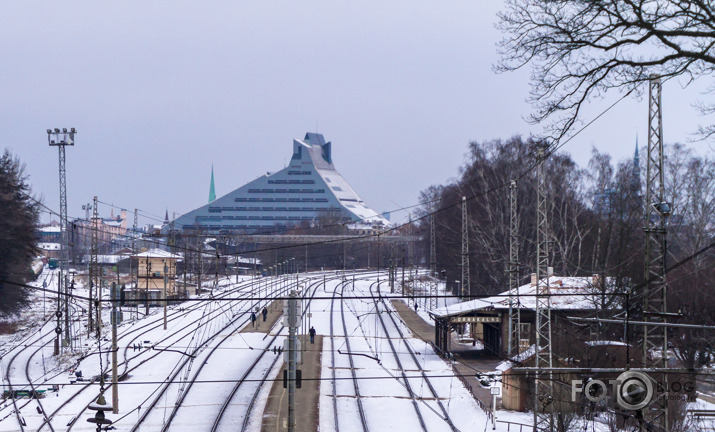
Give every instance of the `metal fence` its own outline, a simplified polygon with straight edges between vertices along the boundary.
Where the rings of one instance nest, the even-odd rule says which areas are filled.
[[[507,424],[507,431],[529,432],[533,432],[534,428],[532,425],[528,425],[519,423],[506,421],[496,420],[497,423],[502,423]]]

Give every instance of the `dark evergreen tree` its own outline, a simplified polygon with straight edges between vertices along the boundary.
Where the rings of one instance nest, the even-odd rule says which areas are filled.
[[[36,231],[39,211],[37,203],[30,194],[31,189],[24,171],[24,165],[6,149],[0,158],[0,315],[8,315],[16,312],[27,303],[28,295],[27,290],[16,284],[24,284],[31,276],[31,263],[37,252],[36,247]]]

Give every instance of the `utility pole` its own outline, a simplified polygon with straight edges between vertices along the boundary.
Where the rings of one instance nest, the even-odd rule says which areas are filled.
[[[149,261],[148,251],[147,253],[145,269],[146,273],[146,285],[145,300],[146,298],[145,305],[145,317],[149,315],[149,303],[150,299],[149,292],[149,281],[151,274],[151,264]]]
[[[395,278],[394,255],[394,243],[390,243],[390,250],[389,273],[389,279],[390,293],[394,293]]]
[[[380,252],[380,234],[378,231],[377,238],[377,287],[378,295],[380,292],[380,259],[381,261]]]
[[[257,272],[257,242],[254,241],[253,248],[253,278],[254,278],[258,277]],[[306,258],[307,256],[307,245],[306,247]]]
[[[666,284],[665,277],[667,248],[666,243],[666,219],[671,213],[670,204],[665,201],[664,161],[663,146],[661,80],[656,76],[651,76],[649,88],[649,124],[645,208],[645,278],[648,282],[645,288],[643,300],[643,320],[647,322],[664,323],[667,315],[666,300]],[[668,350],[667,327],[643,325],[643,353],[644,367],[666,368],[668,363]],[[659,398],[643,411],[644,420],[666,432],[669,430],[669,424],[667,404],[667,397]],[[659,374],[657,380],[667,388],[667,374]],[[646,426],[642,423],[640,431],[646,431]],[[655,353],[660,353],[660,358],[653,358]]]
[[[437,268],[436,245],[435,220],[434,213],[430,217],[430,277],[431,275],[430,284],[430,298],[429,305],[430,309],[434,309],[438,307],[437,289],[438,285],[436,278],[437,278]]]
[[[168,272],[168,267],[166,263],[164,265],[164,299],[163,310],[164,314],[163,321],[163,329],[167,331],[167,310],[168,306],[167,305],[168,301],[167,294]]]
[[[98,287],[99,276],[98,255],[98,235],[99,221],[97,203],[97,197],[94,195],[93,204],[91,207],[93,211],[92,218],[90,222],[91,226],[91,245],[90,260],[89,283],[89,301],[88,310],[89,314],[88,319],[88,335],[91,335],[94,330],[94,312],[93,308],[94,298],[94,289]]]
[[[402,260],[401,280],[401,293],[404,297],[405,293],[405,266],[406,264],[404,256]]]
[[[199,245],[198,260],[198,268],[197,277],[198,275],[197,284],[197,293],[200,293],[202,289],[202,284],[203,260],[203,241],[201,238],[200,233],[198,236]]]
[[[470,293],[470,279],[469,256],[468,224],[467,203],[466,196],[462,196],[462,237],[461,260],[461,296],[464,300]]]
[[[134,212],[133,228],[132,239],[132,252],[135,256],[138,252],[136,241],[136,238],[138,230],[138,209],[135,207]],[[136,272],[135,289],[134,291],[137,295],[139,292],[138,271],[139,264],[139,260],[137,260]],[[136,311],[135,318],[138,319],[138,303],[134,301],[135,313]],[[133,279],[134,277],[134,273],[131,268],[132,262],[133,264],[133,259],[130,259],[130,273]]]
[[[289,297],[285,302],[284,317],[283,325],[289,327],[289,336],[285,343],[285,351],[287,354],[287,367],[286,376],[284,376],[284,388],[287,383],[288,391],[288,432],[295,432],[295,393],[296,387],[300,388],[300,381],[299,377],[300,371],[297,371],[297,364],[300,360],[300,344],[297,338],[297,329],[301,324],[301,303],[297,296],[296,290],[291,290]]]
[[[117,326],[121,321],[121,311],[117,309],[117,304],[121,297],[120,291],[121,289],[120,285],[116,283],[112,283],[111,299],[112,301],[111,322],[112,328],[112,404],[114,414],[118,413],[119,390],[118,385],[118,362],[117,353],[118,349],[117,344]]]
[[[436,239],[434,219],[434,213],[430,217],[430,276],[435,277],[437,273],[436,266],[437,268],[436,247]]]
[[[135,208],[134,213],[133,229],[132,242],[132,249],[133,253],[137,254],[136,241],[136,237],[138,230],[138,209]]]
[[[547,195],[544,171],[544,163],[548,146],[543,143],[538,145],[537,152],[537,247],[536,256],[536,322],[535,367],[536,365],[534,408],[534,432],[546,431],[551,432],[554,425],[551,405],[553,401],[553,376],[551,372],[545,373],[542,369],[552,367],[552,356],[550,306],[548,255],[548,242]]]
[[[367,268],[368,270],[372,267],[370,267],[371,255],[371,245],[369,241],[368,243],[367,260]]]
[[[101,311],[102,313],[101,300],[102,277],[101,268],[100,270],[100,277],[99,282],[97,286],[96,293],[97,295],[95,301],[95,316],[96,330],[97,338],[101,340],[101,333],[103,325]]]
[[[517,191],[517,182],[513,179],[510,184],[510,198],[509,202],[510,208],[509,243],[508,282],[509,280],[509,330],[508,355],[510,358],[520,352],[520,341],[521,337],[520,332],[521,323],[519,295],[518,290],[519,275],[518,270],[518,251],[519,247],[518,234]]]
[[[61,244],[59,264],[58,293],[64,293],[64,301],[65,326],[64,346],[70,346],[69,309],[69,296],[67,290],[67,282],[65,278],[67,271],[68,256],[67,213],[65,150],[65,146],[74,146],[74,136],[76,132],[76,128],[71,128],[69,132],[66,128],[61,129],[57,128],[47,130],[49,146],[53,146],[58,147],[59,157],[59,176],[60,198],[60,222]],[[58,324],[56,330],[57,336],[55,353],[59,354],[60,337],[62,331],[61,326],[61,305],[58,305],[58,313],[57,311]]]

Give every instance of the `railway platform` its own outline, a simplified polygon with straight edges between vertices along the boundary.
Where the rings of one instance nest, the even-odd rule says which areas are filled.
[[[250,322],[244,326],[241,330],[242,333],[258,332],[264,333],[268,333],[282,315],[283,313],[283,306],[282,308],[283,301],[278,300],[274,300],[270,305],[266,306],[267,312],[266,322],[264,321],[261,313],[261,309],[255,312],[257,318],[255,328]]]
[[[302,380],[302,387],[296,390],[295,396],[296,432],[314,432],[318,430],[318,404],[320,393],[320,380],[314,379]],[[287,420],[288,390],[284,389],[282,379],[277,379],[272,385],[264,411],[262,423],[261,432],[274,432],[287,430]],[[311,345],[307,342],[302,342],[307,347],[303,353],[303,363],[298,365],[298,369],[302,370],[302,377],[319,377],[321,373],[321,359],[323,336],[315,335],[315,344]],[[278,374],[279,378],[283,376],[284,364]],[[299,335],[302,341],[307,341],[306,335]]]

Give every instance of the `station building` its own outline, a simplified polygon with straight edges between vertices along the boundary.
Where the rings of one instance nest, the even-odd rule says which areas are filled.
[[[176,285],[176,274],[177,262],[183,260],[183,257],[158,249],[152,249],[144,252],[132,255],[131,258],[135,262],[134,266],[137,270],[137,283],[136,287],[125,290],[126,300],[139,302],[149,300],[149,302],[161,299],[172,299],[185,297],[187,293],[178,292]]]
[[[273,230],[280,225],[287,228],[317,220],[324,216],[375,226],[388,226],[388,220],[366,205],[335,167],[332,157],[332,142],[326,142],[322,134],[308,132],[302,140],[293,140],[292,156],[287,167],[275,173],[268,173],[231,192],[177,218],[173,224],[175,230],[200,229],[209,232],[257,232]]]
[[[435,344],[441,352],[451,352],[451,331],[460,335],[458,339],[482,341],[486,352],[502,357],[508,352],[509,290],[495,296],[471,300],[428,311],[435,323]],[[603,284],[599,275],[580,277],[551,276],[542,279],[539,284],[548,284],[550,296],[550,312],[553,327],[558,323],[564,325],[568,323],[567,316],[589,316],[595,311],[600,309],[615,288],[612,279],[607,277]],[[535,321],[537,285],[536,275],[532,273],[530,283],[520,286],[515,294],[515,306],[520,310],[521,318],[520,338],[518,342],[519,352],[527,351],[535,342],[535,329],[532,325]]]

